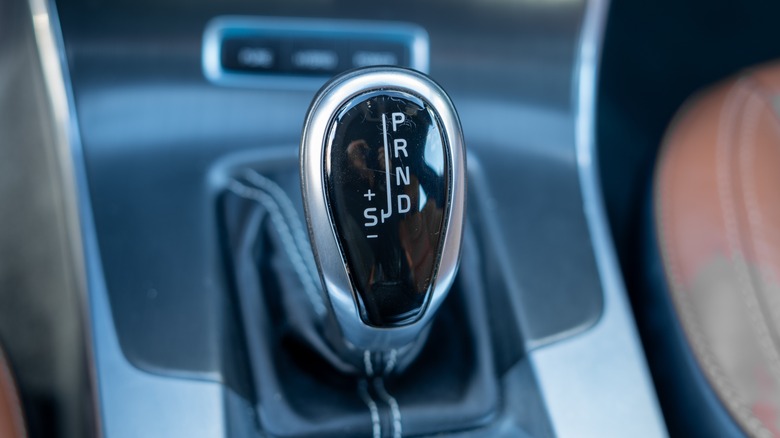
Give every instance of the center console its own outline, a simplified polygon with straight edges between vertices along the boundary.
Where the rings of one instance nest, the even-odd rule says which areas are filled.
[[[593,111],[600,42],[607,2],[373,2],[249,1],[203,2],[62,0],[48,6],[49,23],[59,52],[79,191],[102,426],[107,436],[664,436],[664,430],[609,238],[593,158]],[[332,92],[345,84],[355,85],[348,94]]]

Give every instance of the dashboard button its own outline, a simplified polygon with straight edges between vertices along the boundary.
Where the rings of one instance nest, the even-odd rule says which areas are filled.
[[[284,67],[287,71],[297,74],[314,74],[331,75],[337,73],[341,70],[341,57],[336,44],[326,40],[293,40]]]
[[[279,41],[270,39],[250,38],[230,38],[223,41],[221,61],[222,67],[228,70],[259,72],[274,72],[279,70],[280,46]]]
[[[399,43],[380,41],[363,40],[361,41],[353,41],[349,46],[349,52],[347,60],[349,64],[347,68],[356,68],[381,65],[402,66],[409,66],[409,59],[408,50],[404,43]]]

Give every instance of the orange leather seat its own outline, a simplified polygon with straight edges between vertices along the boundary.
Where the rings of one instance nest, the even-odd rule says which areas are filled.
[[[666,135],[655,179],[655,224],[667,281],[677,315],[700,369],[730,415],[745,432],[752,436],[780,436],[780,62],[750,69],[699,94],[683,106]]]
[[[20,401],[14,381],[2,350],[0,348],[0,437],[5,438],[21,438],[26,437],[25,425],[23,420]]]

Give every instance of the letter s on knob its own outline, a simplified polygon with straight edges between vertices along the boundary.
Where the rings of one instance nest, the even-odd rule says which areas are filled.
[[[401,347],[413,341],[430,321],[451,286],[458,265],[465,208],[465,155],[460,124],[450,99],[438,85],[422,74],[409,70],[391,67],[373,67],[347,73],[335,79],[320,90],[307,115],[301,148],[301,173],[304,204],[315,257],[336,320],[346,341],[358,348],[378,351]]]

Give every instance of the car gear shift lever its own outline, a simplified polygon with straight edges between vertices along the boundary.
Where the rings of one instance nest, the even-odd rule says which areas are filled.
[[[330,305],[331,321],[336,327],[328,341],[341,344],[339,350],[359,357],[365,352],[390,352],[402,354],[425,337],[426,329],[450,288],[458,267],[465,210],[465,153],[460,124],[451,101],[440,87],[421,73],[394,67],[372,67],[349,72],[331,81],[316,96],[306,117],[300,153],[303,198],[308,226],[316,261]]]

